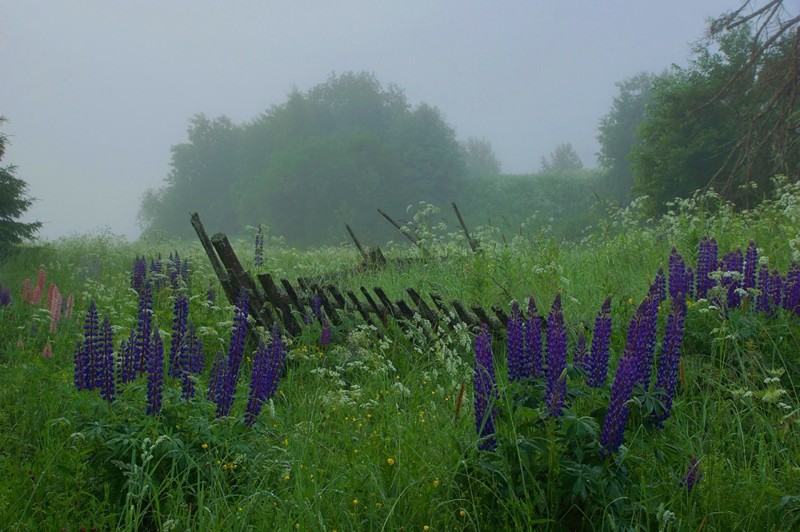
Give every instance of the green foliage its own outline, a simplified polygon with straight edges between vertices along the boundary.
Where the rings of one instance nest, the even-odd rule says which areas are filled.
[[[608,113],[602,117],[598,130],[598,139],[600,146],[598,157],[599,164],[609,172],[609,184],[612,188],[614,197],[622,201],[628,199],[634,185],[633,173],[629,156],[634,146],[638,141],[636,132],[645,115],[646,109],[652,97],[653,84],[658,77],[649,73],[643,72],[616,84],[619,92],[613,101],[612,106]]]
[[[292,91],[284,104],[273,106],[255,120],[237,127],[224,117],[212,121],[201,115],[191,120],[188,143],[173,146],[170,176],[162,189],[145,193],[139,217],[147,231],[161,230],[184,236],[191,232],[186,213],[198,210],[208,227],[232,233],[244,226],[264,223],[296,246],[341,241],[345,222],[354,226],[359,235],[386,240],[392,228],[373,222],[376,207],[395,213],[420,200],[440,202],[449,200],[465,172],[464,155],[452,129],[436,109],[423,103],[412,109],[399,87],[391,85],[385,89],[372,74],[351,72],[331,77],[306,92]]]
[[[672,71],[654,81],[650,103],[637,133],[639,140],[633,147],[631,158],[638,192],[649,196],[651,212],[665,212],[665,203],[677,197],[688,198],[697,189],[713,186],[727,199],[744,207],[760,199],[770,188],[770,177],[780,171],[794,176],[798,169],[797,145],[800,140],[796,129],[786,123],[786,116],[776,114],[777,106],[785,103],[775,98],[775,85],[782,82],[786,58],[794,55],[792,39],[785,37],[780,46],[760,55],[756,53],[762,37],[753,34],[749,26],[745,24],[728,31],[714,34],[710,41],[695,47],[692,63],[686,68],[673,67]],[[790,112],[796,114],[798,109],[796,101]],[[776,141],[779,134],[785,137],[780,144]]]
[[[610,529],[711,530],[796,528],[800,415],[800,321],[783,310],[771,316],[717,306],[711,299],[689,304],[681,380],[666,427],[658,432],[641,423],[657,397],[637,395],[623,449],[610,460],[598,459],[596,440],[608,392],[585,390],[580,372],[568,371],[570,410],[558,422],[541,415],[541,390],[508,386],[498,404],[500,444],[497,454],[478,453],[472,405],[472,332],[446,319],[436,327],[417,319],[404,328],[334,327],[333,343],[321,348],[316,325],[291,340],[286,371],[278,392],[251,430],[241,422],[249,363],[245,360],[232,418],[214,421],[213,406],[202,398],[209,376],[198,379],[199,398],[184,403],[174,382],[166,381],[163,414],[146,416],[144,382],[132,382],[109,407],[96,393],[76,392],[72,380],[72,353],[83,332],[79,316],[92,299],[123,334],[137,321],[136,295],[130,290],[130,266],[134,257],[164,255],[175,249],[191,260],[190,315],[210,357],[226,347],[232,310],[227,304],[207,302],[205,291],[218,285],[199,245],[159,240],[130,244],[108,237],[70,238],[38,247],[26,246],[0,265],[0,278],[12,291],[12,302],[0,313],[0,419],[0,522],[12,529],[253,529],[271,525],[277,529],[449,530],[520,529]],[[561,292],[571,348],[582,322],[591,324],[604,297],[613,296],[612,372],[625,341],[627,324],[658,268],[665,267],[672,245],[689,260],[703,235],[715,235],[723,251],[757,241],[761,259],[782,271],[799,258],[800,186],[778,179],[774,196],[752,210],[740,211],[711,192],[673,203],[661,219],[649,219],[640,202],[615,210],[578,241],[559,241],[536,230],[503,238],[491,227],[473,231],[483,251],[472,254],[455,225],[445,226],[434,208],[425,204],[412,220],[434,260],[372,271],[357,268],[359,257],[351,248],[322,248],[303,253],[269,237],[263,270],[284,278],[331,275],[344,287],[383,286],[390,298],[404,297],[405,287],[442,294],[443,299],[506,308],[510,299],[546,301]],[[49,331],[49,309],[21,301],[21,284],[42,266],[63,294],[75,294],[77,313]],[[703,478],[690,494],[682,484],[689,456],[698,457]],[[156,294],[153,311],[162,327],[170,322],[170,292],[165,290]],[[244,265],[252,264],[253,244],[233,240]],[[500,341],[495,346],[497,375],[507,373]],[[396,244],[385,249],[389,257],[416,253]],[[40,356],[49,342],[53,358]]]
[[[25,213],[33,202],[26,194],[28,185],[22,180],[16,177],[16,167],[12,166],[0,167],[0,250],[11,244],[17,244],[25,240],[32,239],[41,226],[41,222],[33,222],[25,223],[17,220]],[[8,142],[6,135],[0,133],[0,162],[4,156],[6,143]],[[6,121],[5,117],[0,116],[0,126]]]
[[[550,155],[549,160],[545,157],[542,157],[541,166],[541,171],[545,173],[550,173],[569,172],[582,169],[583,163],[575,151],[570,143],[559,144]]]
[[[465,174],[469,177],[478,177],[499,176],[502,170],[501,163],[494,153],[491,143],[488,140],[470,137],[463,143],[463,147],[465,154],[467,170]]]

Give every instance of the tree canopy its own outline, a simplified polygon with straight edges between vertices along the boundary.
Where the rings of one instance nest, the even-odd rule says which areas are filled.
[[[653,84],[657,78],[654,74],[643,72],[616,84],[619,92],[614,99],[610,111],[601,118],[597,137],[600,144],[600,150],[598,154],[598,162],[608,173],[609,192],[618,199],[623,200],[627,198],[634,185],[633,171],[629,157],[634,145],[638,142],[637,131],[644,118],[647,106],[652,97]]]
[[[739,9],[712,21],[708,37],[694,48],[692,61],[687,68],[674,67],[669,73],[654,80],[649,103],[637,133],[638,141],[633,145],[630,157],[637,190],[651,198],[653,211],[664,210],[664,203],[676,197],[684,197],[699,189],[713,187],[728,199],[746,207],[769,191],[772,176],[780,172],[796,178],[800,165],[800,101],[796,98],[800,78],[800,33],[787,30],[800,23],[800,17],[780,18],[783,1],[770,1],[758,9],[748,1]],[[764,20],[772,12],[773,18]]]
[[[548,158],[542,156],[541,165],[541,171],[548,173],[568,172],[583,169],[583,162],[575,151],[570,143],[565,143],[557,146]]]
[[[19,243],[25,240],[33,238],[41,226],[41,221],[25,223],[18,220],[28,209],[33,201],[27,194],[27,183],[15,176],[16,166],[10,165],[8,166],[0,166],[0,248]],[[0,161],[2,161],[8,139],[4,134],[0,133]],[[6,122],[6,118],[0,115],[0,125]]]
[[[161,230],[180,235],[189,235],[188,212],[196,209],[214,230],[237,231],[246,225],[264,224],[296,245],[321,243],[343,234],[344,222],[359,228],[360,233],[381,238],[391,233],[390,229],[374,224],[376,207],[393,212],[404,212],[407,205],[423,200],[431,202],[448,201],[466,169],[463,150],[455,138],[455,133],[436,108],[423,103],[412,108],[397,85],[384,86],[369,73],[347,73],[334,76],[305,92],[294,89],[283,104],[273,106],[252,121],[236,126],[226,116],[211,120],[200,114],[189,121],[188,142],[172,147],[171,171],[163,188],[148,191],[143,198],[139,216],[145,230]]]

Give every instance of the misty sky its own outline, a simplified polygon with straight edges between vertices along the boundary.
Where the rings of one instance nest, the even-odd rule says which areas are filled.
[[[1,130],[11,141],[1,165],[14,164],[37,200],[26,218],[45,222],[40,236],[48,238],[107,229],[134,239],[140,232],[135,218],[143,191],[160,186],[169,171],[170,146],[185,141],[188,120],[193,114],[226,115],[238,123],[250,120],[273,105],[282,103],[293,86],[303,91],[325,81],[331,72],[370,71],[386,86],[391,82],[403,88],[411,105],[425,102],[439,108],[462,140],[472,136],[489,139],[507,174],[539,171],[541,159],[561,143],[570,141],[588,168],[596,165],[597,125],[617,93],[615,83],[641,71],[660,72],[674,63],[686,65],[692,43],[703,35],[706,19],[738,6],[738,0],[602,0],[434,1],[265,1],[155,0],[128,2],[85,0],[77,2],[0,0],[0,113],[9,119]]]

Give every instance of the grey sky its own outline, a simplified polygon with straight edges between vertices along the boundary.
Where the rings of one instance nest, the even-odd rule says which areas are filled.
[[[27,218],[46,222],[40,235],[50,238],[104,228],[133,239],[139,234],[135,219],[142,192],[161,185],[169,170],[170,146],[185,141],[189,117],[202,112],[212,117],[224,114],[239,122],[250,120],[272,105],[282,103],[293,85],[303,91],[325,80],[331,72],[370,71],[385,85],[392,82],[403,88],[411,104],[424,102],[438,107],[462,140],[472,136],[488,138],[508,174],[538,171],[541,159],[558,144],[570,141],[587,166],[595,166],[597,124],[618,91],[614,83],[643,70],[657,73],[673,63],[686,64],[691,43],[703,35],[705,19],[738,6],[738,0],[594,0],[462,1],[408,0],[402,2],[362,1],[215,1],[205,0],[116,2],[107,0],[0,1],[0,114],[9,118],[2,130],[11,140],[2,164],[14,164],[37,200]]]

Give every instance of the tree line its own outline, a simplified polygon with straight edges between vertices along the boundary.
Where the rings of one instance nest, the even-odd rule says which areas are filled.
[[[594,200],[613,200],[623,205],[635,196],[647,196],[647,205],[654,216],[665,211],[669,201],[710,187],[741,207],[749,207],[771,193],[772,177],[781,173],[796,181],[800,168],[800,13],[782,0],[744,1],[739,7],[710,21],[707,35],[695,44],[689,63],[658,73],[640,73],[618,83],[618,93],[598,127],[600,170],[587,170],[569,143],[561,144],[541,163],[541,173],[527,176],[502,176],[500,163],[487,140],[473,138],[461,143],[438,109],[424,103],[412,106],[397,85],[383,86],[371,73],[336,74],[306,92],[292,90],[283,104],[275,105],[248,123],[235,124],[228,118],[197,115],[190,119],[186,142],[173,146],[169,173],[162,187],[144,192],[138,217],[145,234],[159,232],[192,237],[188,214],[197,210],[212,229],[238,235],[245,226],[263,224],[295,246],[341,242],[345,222],[378,241],[397,236],[375,216],[376,207],[401,218],[409,206],[424,201],[444,206],[454,200],[481,214],[479,223],[501,220],[520,222],[535,213],[541,219],[573,223],[584,222]],[[0,242],[13,243],[34,236],[40,224],[15,221],[30,205],[25,183],[15,175],[15,166],[0,167]],[[0,135],[0,159],[7,139]]]

